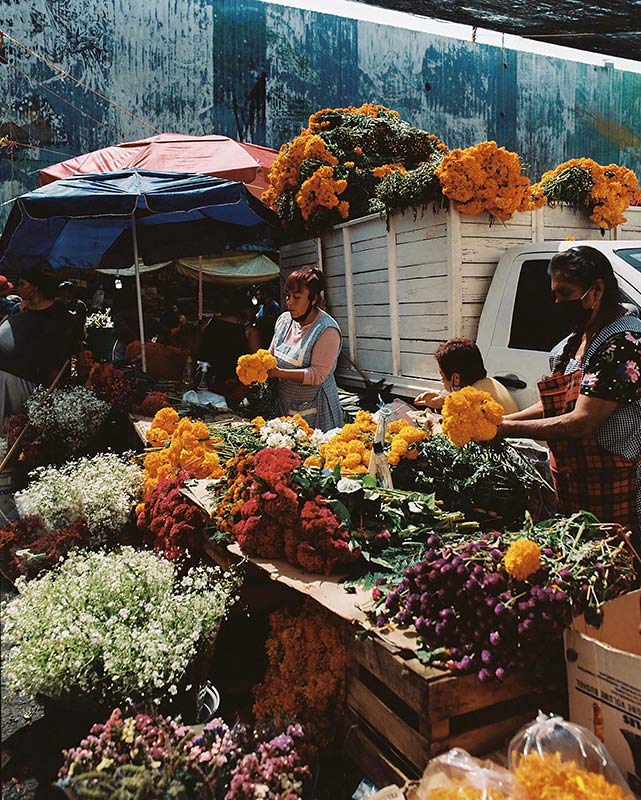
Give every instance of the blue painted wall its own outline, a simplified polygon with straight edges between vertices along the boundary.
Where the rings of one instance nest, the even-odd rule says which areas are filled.
[[[404,118],[439,135],[451,147],[469,145],[489,137],[522,154],[533,178],[564,159],[585,154],[603,162],[621,162],[641,173],[641,75],[519,52],[249,0],[0,0],[0,27],[89,86],[160,130],[195,134],[218,132],[275,147],[298,132],[310,113],[320,107],[377,101],[397,109]],[[1,200],[5,200],[36,186],[37,168],[111,143],[148,136],[154,131],[58,73],[5,38],[0,57],[0,133],[43,149],[15,148],[12,153],[0,149]]]

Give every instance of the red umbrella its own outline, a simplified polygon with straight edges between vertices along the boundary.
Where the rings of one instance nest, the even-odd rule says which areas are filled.
[[[203,174],[235,181],[242,181],[253,194],[259,198],[267,185],[267,174],[278,153],[274,149],[238,142],[222,135],[194,136],[180,134],[164,133],[143,140],[122,143],[75,157],[39,170],[39,185],[43,186],[56,180],[80,174],[91,174],[117,171],[122,169],[135,168],[152,171],[165,171]]]

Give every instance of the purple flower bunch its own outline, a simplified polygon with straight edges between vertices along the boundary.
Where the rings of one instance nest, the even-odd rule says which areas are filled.
[[[405,568],[402,579],[380,579],[373,591],[376,607],[376,623],[380,628],[391,622],[403,628],[414,626],[419,637],[419,657],[426,662],[443,666],[457,673],[476,672],[480,681],[501,680],[513,669],[534,667],[543,670],[560,648],[562,632],[574,614],[582,612],[598,614],[602,602],[630,589],[633,573],[630,560],[621,542],[605,540],[597,522],[592,530],[587,519],[578,519],[550,521],[529,529],[526,534],[541,545],[541,567],[525,580],[518,580],[506,571],[504,560],[508,545],[524,533],[483,533],[473,540],[434,535],[428,537],[422,560]]]
[[[100,800],[116,796],[125,800],[143,795],[150,800],[171,797],[201,797],[213,800],[253,800],[258,796],[278,800],[301,800],[304,780],[310,776],[310,769],[303,761],[297,749],[305,738],[300,725],[289,726],[285,732],[275,736],[257,732],[247,725],[229,726],[219,718],[205,725],[200,733],[174,719],[140,714],[124,718],[121,709],[115,709],[105,723],[95,725],[78,747],[64,752],[65,761],[59,772],[57,785],[73,797],[83,797],[88,794]]]

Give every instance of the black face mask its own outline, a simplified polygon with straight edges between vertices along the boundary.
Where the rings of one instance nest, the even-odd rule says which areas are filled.
[[[581,305],[590,288],[581,297],[575,300],[561,302],[557,304],[558,312],[563,319],[565,323],[569,324],[573,329],[586,326],[591,316],[594,306],[590,308],[585,308]]]
[[[304,314],[300,316],[291,318],[296,322],[302,324],[309,315],[314,307],[313,301],[310,301]]]

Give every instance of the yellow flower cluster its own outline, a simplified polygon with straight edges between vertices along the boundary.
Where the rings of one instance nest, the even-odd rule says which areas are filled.
[[[349,203],[345,201],[340,201],[339,197],[347,187],[347,181],[343,179],[335,179],[332,166],[324,166],[319,168],[307,179],[303,183],[295,198],[304,220],[308,220],[317,208],[321,206],[330,209],[336,207],[342,219],[347,219],[349,215]]]
[[[398,172],[404,175],[408,174],[406,168],[400,163],[387,163],[373,169],[372,173],[375,178],[382,178],[394,172]]]
[[[559,753],[541,755],[531,751],[528,755],[522,757],[514,770],[515,778],[524,791],[528,800],[602,800],[632,800],[632,795],[619,786],[611,783],[602,775],[586,770],[572,761],[563,761]]]
[[[497,146],[495,141],[486,141],[463,150],[455,149],[448,152],[436,171],[443,193],[454,202],[456,208],[463,214],[472,215],[486,211],[493,216],[504,221],[509,220],[515,211],[528,210],[530,202],[530,180],[522,174],[522,167],[518,154]]]
[[[239,379],[243,384],[248,385],[255,383],[266,383],[268,376],[268,372],[277,366],[277,362],[273,355],[268,351],[264,349],[260,349],[255,353],[244,355],[239,357],[236,369],[236,373]]]
[[[435,787],[426,794],[420,794],[421,800],[511,800],[511,796],[496,788],[488,787],[480,788],[463,779],[451,779],[446,786]]]
[[[171,407],[165,407],[157,412],[152,421],[152,424],[146,435],[147,443],[153,447],[162,447],[169,441],[177,426],[180,418],[176,410]]]
[[[546,198],[553,184],[557,184],[577,168],[585,172],[592,184],[589,194],[588,206],[582,209],[597,226],[603,229],[610,229],[627,221],[623,213],[635,196],[638,185],[637,176],[633,171],[623,166],[612,164],[604,166],[588,158],[570,159],[558,165],[555,169],[545,172],[538,183],[533,185],[532,191],[535,196]],[[562,190],[555,199],[548,198],[547,202],[552,206],[557,198],[563,201]]]
[[[512,576],[518,580],[525,580],[531,575],[537,572],[541,567],[541,549],[537,542],[524,538],[514,542],[509,546],[504,558],[504,563],[506,571]]]
[[[161,479],[175,476],[182,470],[189,470],[197,478],[219,478],[225,474],[220,464],[215,448],[216,441],[211,439],[206,425],[200,421],[194,422],[187,418],[183,418],[178,423],[171,437],[169,447],[148,454],[144,460],[145,479],[144,484],[144,494],[146,499]]]
[[[405,419],[400,419],[393,422],[388,426],[386,439],[390,442],[390,448],[387,456],[389,464],[393,466],[398,464],[401,459],[415,460],[419,454],[418,444],[426,439],[430,435],[427,430],[417,428]]]
[[[280,196],[286,189],[298,186],[300,181],[299,169],[302,162],[306,159],[314,159],[330,165],[338,165],[338,160],[327,148],[322,138],[308,129],[304,129],[299,136],[295,137],[292,141],[283,145],[268,174],[269,185],[262,196],[262,200],[275,211],[278,211],[277,203]]]
[[[338,465],[342,473],[363,474],[368,470],[373,441],[376,430],[376,423],[369,412],[360,410],[357,414],[353,423],[348,423],[333,437],[319,447],[320,456],[311,456],[304,461],[307,466],[323,466],[331,470]]]
[[[442,428],[443,432],[455,445],[460,447],[472,441],[486,441],[491,440],[496,436],[498,424],[503,420],[504,409],[489,393],[467,386],[449,395],[445,400],[443,408],[443,419]]]

